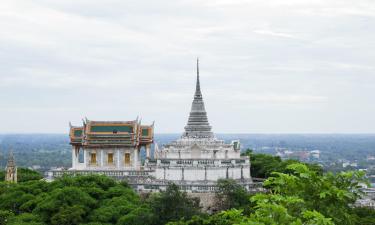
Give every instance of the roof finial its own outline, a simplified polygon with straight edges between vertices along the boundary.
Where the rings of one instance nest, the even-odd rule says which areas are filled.
[[[11,148],[9,154],[7,165],[8,166],[15,166],[15,162],[14,157],[13,148]]]
[[[195,94],[196,96],[200,96],[202,95],[201,93],[200,86],[199,71],[199,58],[197,58],[197,77],[196,86],[196,90]]]
[[[199,57],[197,57],[197,75],[199,78]]]

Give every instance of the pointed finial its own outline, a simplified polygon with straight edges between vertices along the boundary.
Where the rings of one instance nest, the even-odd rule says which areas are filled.
[[[199,77],[199,57],[197,57],[197,77]]]
[[[11,148],[9,154],[8,161],[7,162],[7,166],[14,166],[15,165],[14,160],[13,148]]]
[[[197,58],[197,74],[196,87],[195,96],[199,96],[203,95],[201,93],[200,86],[199,71],[199,58]]]

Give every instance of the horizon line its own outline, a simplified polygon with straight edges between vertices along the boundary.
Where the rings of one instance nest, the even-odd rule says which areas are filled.
[[[247,132],[249,133],[241,132],[216,132],[215,135],[238,135],[251,134],[272,135],[325,135],[375,135],[375,132],[268,132],[270,133],[264,132]],[[6,133],[4,132],[0,132],[0,135],[69,135],[69,132],[38,132],[10,132]],[[182,135],[182,133],[180,132],[156,132],[153,134],[164,135]]]

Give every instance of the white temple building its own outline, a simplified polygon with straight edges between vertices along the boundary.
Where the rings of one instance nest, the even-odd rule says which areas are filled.
[[[70,143],[72,146],[72,166],[70,170],[75,171],[103,171],[114,170],[118,171],[135,170],[140,170],[141,164],[141,160],[140,153],[141,149],[145,149],[147,158],[150,158],[150,148],[153,141],[154,132],[153,134],[154,125],[142,125],[138,119],[130,121],[93,121],[86,118],[83,122],[83,126],[74,126],[70,125]]]
[[[216,139],[208,120],[207,115],[200,86],[199,71],[199,65],[197,60],[197,73],[196,88],[191,108],[191,110],[185,130],[180,139],[166,145],[161,150],[155,149],[155,160],[151,161],[146,161],[145,168],[154,169],[156,179],[175,181],[215,181],[228,178],[233,179],[251,180],[250,169],[250,158],[240,156],[240,145],[239,141],[233,141],[227,144],[222,140]]]
[[[181,137],[159,149],[155,143],[154,155],[150,152],[151,145],[154,141],[154,125],[142,125],[138,119],[130,121],[98,121],[84,120],[82,126],[70,126],[70,143],[72,147],[72,167],[68,170],[57,170],[51,171],[52,177],[58,177],[64,174],[82,175],[91,174],[102,174],[121,180],[127,180],[137,191],[155,191],[164,190],[171,182],[179,185],[181,189],[190,192],[212,192],[216,190],[216,182],[220,179],[234,179],[249,191],[257,191],[261,185],[253,183],[250,172],[250,157],[240,155],[240,143],[237,139],[228,144],[216,138],[208,121],[200,85],[198,60],[197,67],[196,88],[187,124]],[[140,154],[141,149],[145,149],[146,157],[143,166]]]

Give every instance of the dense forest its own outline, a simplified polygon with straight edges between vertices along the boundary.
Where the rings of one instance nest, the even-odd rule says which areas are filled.
[[[138,195],[126,182],[117,182],[105,176],[91,176],[63,177],[52,182],[45,182],[36,172],[25,169],[20,169],[18,175],[20,182],[15,184],[0,182],[0,224],[15,225],[124,225],[228,225],[232,224],[267,225],[300,225],[304,224],[309,225],[358,225],[375,224],[375,211],[367,208],[357,208],[352,205],[361,195],[360,184],[367,183],[363,173],[359,172],[323,173],[319,166],[290,161],[282,161],[277,157],[267,155],[257,154],[248,151],[243,154],[251,154],[253,162],[252,172],[259,177],[265,177],[264,186],[268,191],[251,195],[233,180],[220,180],[218,189],[215,195],[215,204],[218,210],[212,214],[208,214],[200,209],[199,199],[189,197],[185,192],[181,192],[176,185],[171,184],[164,192]]]

